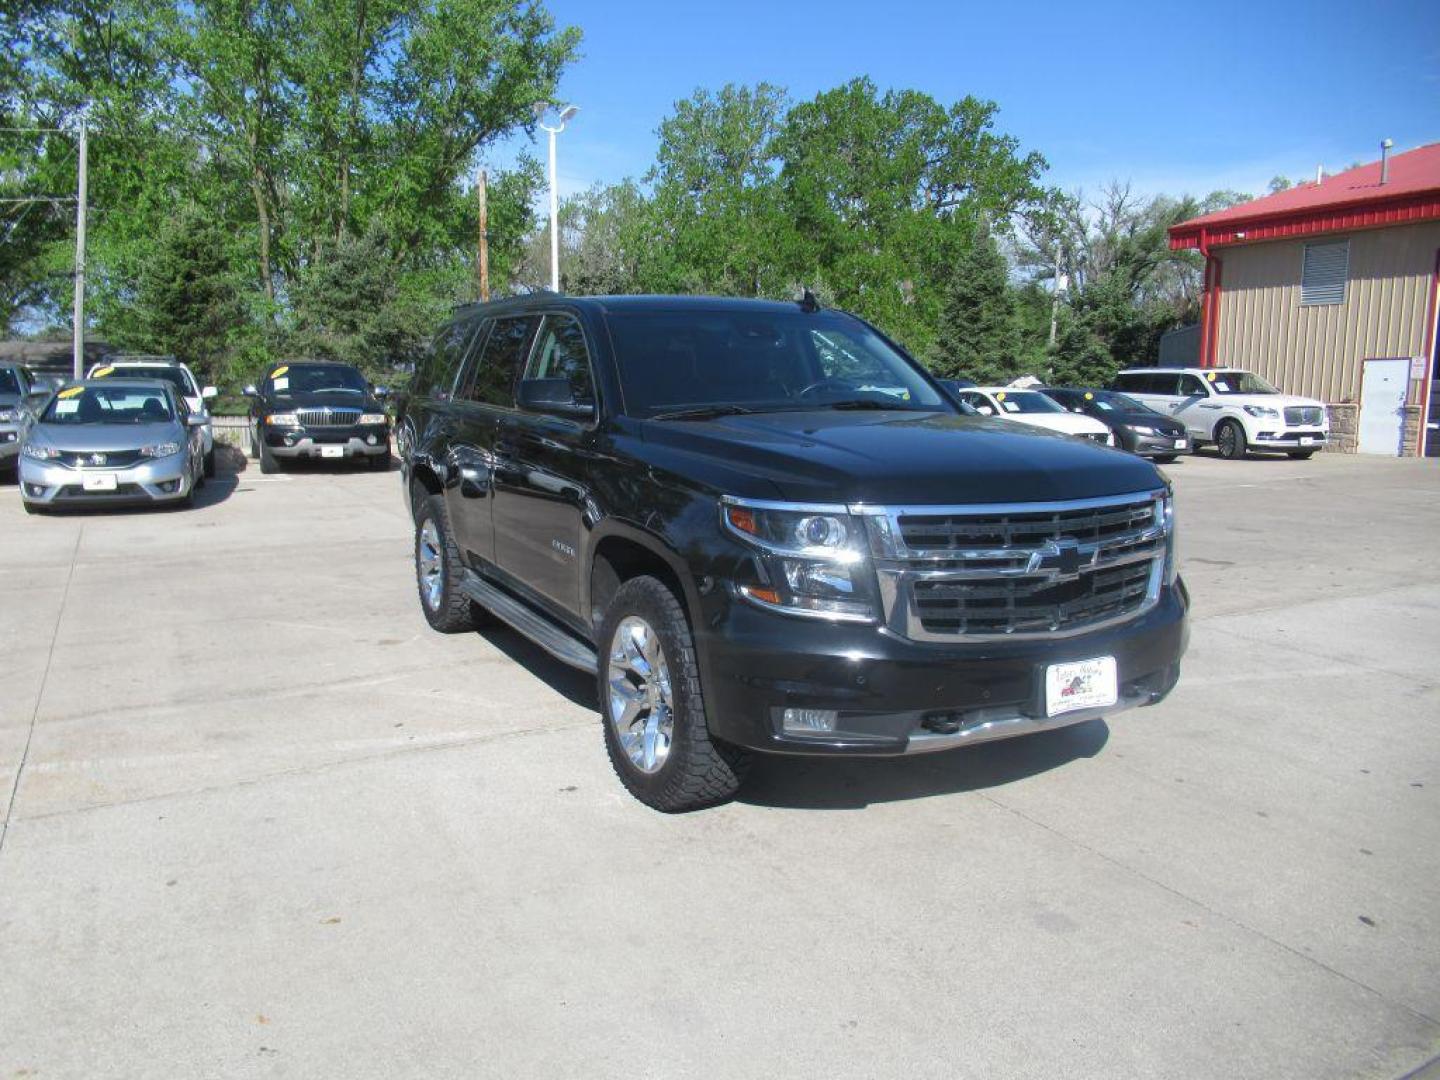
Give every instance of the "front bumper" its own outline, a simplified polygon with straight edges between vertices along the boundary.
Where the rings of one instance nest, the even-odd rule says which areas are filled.
[[[190,460],[184,452],[120,469],[75,469],[47,463],[22,456],[20,460],[19,477],[22,498],[29,503],[48,506],[141,504],[169,502],[182,499],[190,493],[192,484]],[[85,491],[85,479],[104,475],[115,477],[114,490]]]
[[[812,622],[732,604],[722,619],[699,624],[697,636],[710,728],[719,738],[753,750],[793,754],[885,756],[945,749],[1071,725],[1162,700],[1178,681],[1180,660],[1188,644],[1188,596],[1182,582],[1163,590],[1158,605],[1129,623],[1073,637],[966,644],[932,644],[909,641],[874,626]],[[1117,664],[1119,699],[1116,705],[1047,717],[1044,698],[1045,670],[1051,664],[1113,655]],[[782,729],[785,708],[838,711],[835,731],[800,735]]]
[[[1251,448],[1257,450],[1273,449],[1278,450],[1311,449],[1319,449],[1324,447],[1328,440],[1328,431],[1321,429],[1272,429],[1256,431],[1251,441]]]
[[[1130,432],[1129,437],[1130,445],[1125,448],[1142,457],[1172,456],[1192,452],[1193,448],[1187,435],[1183,433],[1173,435],[1167,434],[1141,435]]]
[[[266,427],[264,436],[266,449],[275,457],[288,460],[305,459],[371,457],[381,456],[389,450],[389,430],[383,425],[327,430]]]

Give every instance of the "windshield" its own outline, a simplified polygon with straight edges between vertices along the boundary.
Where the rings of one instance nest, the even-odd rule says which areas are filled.
[[[0,394],[20,394],[21,390],[17,376],[13,369],[5,368],[0,368]]]
[[[1049,397],[1040,393],[1031,391],[1010,391],[1002,390],[994,392],[992,396],[999,404],[1002,414],[1035,414],[1065,412],[1063,408]]]
[[[1211,387],[1219,394],[1279,394],[1278,390],[1262,378],[1250,372],[1229,370],[1228,371],[1207,372],[1205,376]]]
[[[833,312],[786,312],[734,310],[646,311],[611,312],[609,319],[627,413],[651,418],[697,411],[788,411],[834,408],[876,408],[922,411],[956,411],[906,358],[858,320]]]
[[[43,423],[66,425],[99,424],[129,424],[160,423],[174,420],[174,415],[168,394],[161,388],[118,384],[114,386],[75,386],[60,391],[50,402],[41,417]]]
[[[193,397],[198,396],[198,392],[184,370],[176,366],[158,365],[150,366],[100,367],[91,374],[91,379],[108,378],[123,378],[152,379],[170,383],[184,396]]]
[[[321,392],[342,392],[364,394],[368,391],[368,384],[358,370],[343,364],[300,363],[276,367],[269,377],[271,391],[278,394],[301,394]]]

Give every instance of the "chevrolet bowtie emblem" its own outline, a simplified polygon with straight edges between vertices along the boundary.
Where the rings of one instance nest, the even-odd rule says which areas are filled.
[[[1073,580],[1078,578],[1083,563],[1094,563],[1094,553],[1082,558],[1077,542],[1068,538],[1060,540],[1048,540],[1037,550],[1031,554],[1027,573],[1047,572],[1049,576],[1057,580]]]

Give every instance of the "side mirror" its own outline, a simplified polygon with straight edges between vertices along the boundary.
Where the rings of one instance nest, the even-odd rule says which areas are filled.
[[[388,387],[382,386],[372,386],[371,390],[374,396],[378,399],[384,399],[390,397],[391,391]]]
[[[565,378],[521,379],[517,393],[517,400],[520,407],[532,411],[574,419],[588,420],[595,416],[595,406],[593,401],[576,401],[570,380]]]
[[[201,389],[201,398],[204,400],[212,400],[218,396],[218,389],[214,386],[206,386]]]
[[[254,398],[259,397],[257,387],[253,384],[248,384],[242,390],[242,396],[249,398]]]
[[[207,417],[192,412],[187,418],[187,422],[190,427],[195,427],[204,426],[207,421]]]
[[[995,411],[991,405],[981,405],[977,406],[977,410],[981,415],[990,416],[995,415]]]

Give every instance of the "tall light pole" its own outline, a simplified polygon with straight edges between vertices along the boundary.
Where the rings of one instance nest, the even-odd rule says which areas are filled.
[[[84,377],[84,317],[88,180],[88,118],[82,113],[79,130],[77,200],[77,223],[74,280],[73,341],[72,351],[73,375],[76,380]]]
[[[534,106],[538,126],[549,134],[549,191],[550,213],[551,279],[551,292],[559,292],[558,245],[558,199],[556,153],[557,137],[578,111],[578,106],[568,105],[559,109],[557,125],[552,127],[542,123],[541,119],[551,108],[550,103],[540,102]]]

